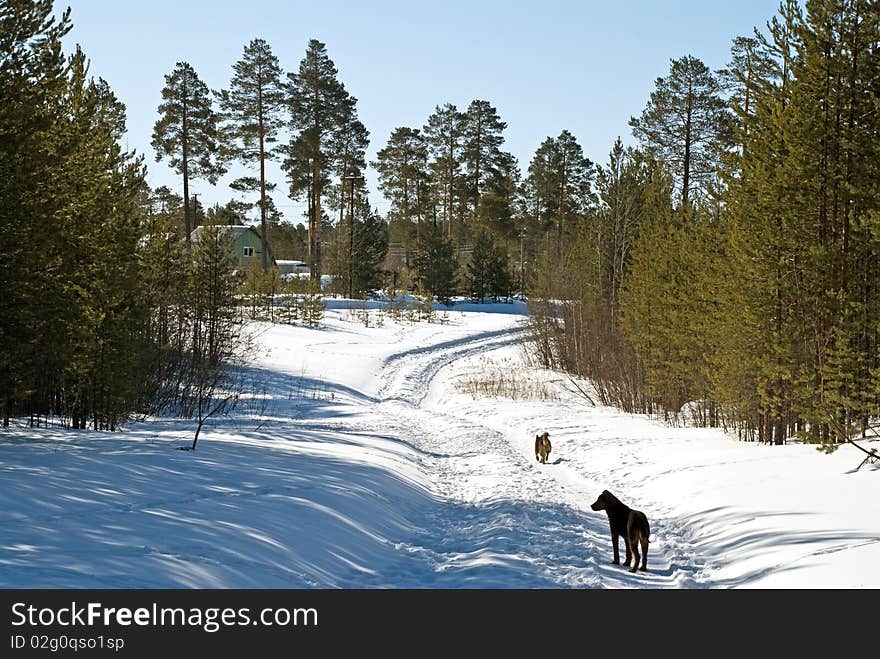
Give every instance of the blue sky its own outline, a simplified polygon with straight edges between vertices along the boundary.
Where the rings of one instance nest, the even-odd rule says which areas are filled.
[[[152,186],[166,185],[178,191],[182,184],[164,163],[156,163],[149,143],[165,77],[178,61],[189,61],[212,90],[225,87],[246,43],[256,37],[267,39],[285,70],[296,70],[311,37],[324,41],[346,87],[357,98],[360,117],[371,133],[370,159],[383,146],[396,126],[422,127],[435,106],[450,101],[462,108],[475,98],[492,102],[507,125],[506,146],[525,169],[534,150],[548,136],[570,129],[591,159],[602,163],[617,135],[632,143],[627,121],[643,109],[656,78],[667,73],[670,59],[691,53],[716,70],[727,63],[731,39],[762,25],[776,12],[777,0],[704,1],[678,0],[561,1],[474,0],[365,2],[257,0],[70,0],[56,3],[57,8],[71,7],[74,26],[67,43],[80,43],[91,61],[91,74],[105,78],[128,109],[128,146],[146,155]],[[269,173],[279,186],[274,199],[289,220],[298,222],[304,205],[286,199],[284,177],[276,166]],[[234,196],[225,178],[215,188],[202,180],[192,186],[205,204],[224,203]],[[388,206],[375,191],[373,201],[383,211]],[[368,178],[375,190],[375,176]]]

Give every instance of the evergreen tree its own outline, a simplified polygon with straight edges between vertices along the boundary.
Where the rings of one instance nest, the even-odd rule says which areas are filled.
[[[459,222],[463,221],[464,215],[460,194],[463,188],[462,170],[463,154],[463,114],[459,112],[455,105],[447,103],[436,108],[435,112],[431,115],[422,131],[428,148],[430,162],[429,167],[434,185],[438,192],[439,202],[442,209],[442,221],[446,231],[447,238],[452,239],[454,219],[458,216]]]
[[[630,120],[634,136],[669,164],[676,173],[676,181],[681,193],[682,209],[689,209],[692,189],[699,184],[705,185],[715,172],[717,164],[718,144],[725,134],[728,118],[720,95],[721,87],[715,75],[698,59],[691,55],[672,61],[669,76],[656,79],[656,88],[641,116]]]
[[[762,439],[780,444],[800,426],[829,442],[843,438],[857,421],[863,429],[876,404],[871,366],[876,363],[876,340],[872,330],[878,313],[873,284],[876,279],[876,235],[865,222],[876,209],[877,120],[867,96],[877,78],[877,13],[871,3],[854,0],[842,2],[808,2],[803,13],[795,2],[784,3],[762,46],[776,64],[757,94],[755,114],[741,133],[744,143],[739,175],[731,175],[730,203],[736,230],[734,247],[751,308],[760,310],[752,330],[769,348],[753,373],[761,395],[760,408],[750,410]]]
[[[191,337],[189,329],[188,282],[189,272],[183,250],[182,224],[178,216],[169,212],[165,200],[171,191],[160,189],[154,191],[145,222],[145,234],[137,251],[142,294],[139,303],[150,314],[144,334],[145,341],[150,345],[148,362],[143,372],[146,383],[140,408],[158,413],[175,408],[181,388],[182,366],[184,347]]]
[[[510,291],[511,283],[507,265],[507,255],[501,247],[495,244],[484,231],[477,235],[474,245],[471,259],[467,266],[467,280],[470,296],[482,303],[485,297],[492,296],[496,301],[500,297],[508,295]]]
[[[731,48],[731,61],[727,68],[719,72],[719,79],[728,95],[728,102],[732,108],[739,128],[743,132],[740,144],[748,142],[748,131],[752,120],[755,116],[757,95],[766,92],[766,87],[772,81],[774,73],[774,63],[763,47],[759,38],[736,37]]]
[[[511,244],[517,240],[522,227],[520,201],[521,174],[516,159],[509,153],[501,152],[498,159],[487,180],[479,198],[477,213],[477,222],[479,226],[500,241]]]
[[[427,146],[423,137],[419,130],[401,126],[393,131],[386,146],[378,152],[376,161],[372,164],[378,174],[380,189],[391,204],[388,213],[391,230],[400,236],[405,247],[416,247],[421,243],[422,223],[426,219],[431,196]],[[396,231],[396,227],[402,227]]]
[[[696,399],[707,390],[701,379],[704,372],[700,365],[706,352],[695,335],[700,307],[699,291],[694,291],[693,284],[699,263],[701,237],[696,226],[684,226],[678,219],[671,205],[672,184],[670,178],[657,170],[646,193],[646,220],[633,247],[632,261],[621,298],[623,309],[623,328],[645,372],[648,398],[665,413],[678,414],[685,403]]]
[[[151,191],[149,204],[151,213],[166,217],[170,223],[174,225],[175,229],[180,235],[181,239],[184,239],[185,228],[182,196],[175,194],[166,186],[161,186]]]
[[[356,102],[337,78],[337,69],[328,55],[325,44],[313,39],[309,43],[306,53],[297,73],[288,74],[288,102],[292,140],[288,148],[284,166],[289,176],[291,197],[307,196],[309,211],[309,257],[312,277],[319,281],[321,273],[321,240],[324,217],[322,202],[331,172],[342,174],[358,171],[363,165],[363,151],[366,147],[368,132],[357,119]]]
[[[302,319],[304,324],[308,327],[318,327],[324,315],[325,305],[320,287],[315,279],[310,279],[305,294],[299,299],[299,314]]]
[[[267,213],[268,209],[266,192],[275,187],[266,180],[265,165],[274,155],[271,145],[276,142],[278,133],[283,124],[284,91],[281,79],[282,70],[268,43],[261,39],[254,39],[245,47],[242,59],[233,65],[234,74],[228,90],[222,90],[220,94],[220,106],[224,121],[222,132],[225,156],[252,167],[259,162],[259,177],[241,177],[230,186],[240,192],[259,192],[261,235],[264,246],[262,264],[264,271],[269,269],[268,248]]]
[[[482,196],[489,183],[505,164],[504,160],[505,156],[500,149],[504,141],[502,133],[508,125],[500,119],[496,109],[488,101],[473,100],[462,116],[462,160],[464,165],[466,181],[465,185],[467,202],[472,216],[476,216]]]
[[[47,357],[54,353],[49,349],[59,337],[58,322],[51,318],[58,307],[67,305],[58,280],[50,273],[56,251],[51,247],[59,238],[58,227],[51,221],[59,201],[43,193],[46,177],[53,170],[57,149],[52,129],[63,116],[64,107],[61,101],[66,84],[62,39],[71,29],[68,10],[57,20],[53,17],[51,0],[10,0],[0,4],[0,165],[0,243],[4,256],[0,263],[0,349],[0,422],[7,426],[11,415],[34,411],[39,378],[51,379],[47,373],[58,369]]]
[[[489,285],[488,292],[492,297],[496,303],[500,297],[507,297],[511,294],[512,282],[508,266],[508,258],[506,253],[501,246],[495,245],[493,257],[490,262],[489,275]]]
[[[191,220],[189,186],[190,179],[203,177],[213,184],[226,170],[218,164],[217,124],[219,119],[213,110],[208,88],[199,78],[192,66],[185,62],[178,62],[173,72],[165,76],[166,84],[162,91],[163,102],[159,107],[160,118],[154,126],[152,142],[158,162],[164,157],[169,158],[170,164],[183,178],[184,220],[186,245],[190,247],[193,224]]]
[[[339,223],[343,222],[345,215],[349,208],[352,189],[352,183],[362,182],[366,166],[365,151],[369,144],[369,133],[366,128],[357,117],[356,108],[356,99],[348,95],[347,103],[350,107],[343,110],[339,129],[336,133],[331,147],[331,153],[335,154],[333,169],[338,181],[333,198],[335,207],[339,214]]]
[[[492,282],[494,262],[496,254],[495,247],[486,233],[481,232],[477,237],[474,243],[471,259],[467,266],[469,291],[472,298],[482,303],[491,287]]]
[[[563,257],[566,232],[573,231],[579,221],[586,213],[592,198],[591,186],[595,171],[592,162],[583,155],[582,149],[572,134],[566,130],[557,138],[547,138],[538,149],[529,167],[529,184],[534,196],[534,211],[541,230],[549,236],[551,231],[555,229],[555,248],[557,260]]]
[[[449,239],[445,237],[439,227],[432,227],[426,236],[423,248],[416,257],[414,263],[417,274],[417,282],[431,295],[445,304],[450,305],[452,296],[457,293],[457,275],[459,264],[455,247]]]
[[[141,160],[120,147],[125,130],[125,109],[103,80],[89,80],[86,57],[79,48],[71,58],[68,86],[64,101],[71,111],[57,126],[61,154],[49,183],[55,197],[62,202],[56,216],[63,239],[56,243],[63,289],[71,307],[59,316],[68,321],[66,336],[58,342],[69,350],[62,372],[66,399],[66,413],[80,429],[90,421],[94,429],[114,429],[132,413],[139,381],[130,376],[139,370],[139,358],[144,352],[139,336],[147,310],[138,304],[137,248],[142,236],[142,217],[138,204],[145,174]]]
[[[34,426],[52,415],[75,428],[116,429],[130,418],[171,407],[192,382],[190,362],[197,336],[184,292],[189,279],[180,263],[181,200],[167,190],[149,191],[141,157],[122,149],[126,111],[105,81],[89,77],[87,59],[79,48],[67,59],[61,52],[61,39],[70,27],[66,13],[58,23],[51,16],[51,2],[0,2],[0,58],[0,124],[0,205],[1,241],[12,240],[8,254],[17,257],[11,265],[0,263],[0,277],[7,293],[1,298],[0,335],[11,347],[0,352],[0,413],[5,423],[13,415],[27,415]],[[18,240],[41,258],[24,258]]]
[[[369,204],[365,188],[356,190],[355,217],[353,224],[345,223],[337,227],[335,246],[335,288],[338,292],[348,295],[349,277],[351,277],[352,298],[363,298],[368,294],[381,288],[383,276],[383,263],[388,250],[388,225]],[[349,234],[353,226],[355,235]]]

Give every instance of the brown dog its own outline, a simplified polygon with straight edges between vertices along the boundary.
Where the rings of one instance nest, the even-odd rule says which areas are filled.
[[[552,449],[548,433],[544,431],[543,435],[537,435],[535,442],[535,450],[536,458],[540,463],[545,464]]]
[[[639,549],[640,544],[643,552],[641,570],[646,572],[647,568],[648,547],[650,534],[650,527],[646,516],[641,512],[630,509],[606,489],[590,507],[595,511],[605,510],[609,519],[614,555],[613,564],[619,564],[618,538],[622,535],[625,541],[626,555],[625,565],[629,566],[632,558],[635,557],[629,572],[636,572],[640,562]]]

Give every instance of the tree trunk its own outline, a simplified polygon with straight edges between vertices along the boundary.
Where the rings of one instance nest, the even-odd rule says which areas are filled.
[[[474,210],[474,217],[476,218],[481,193],[480,190],[481,164],[481,147],[482,125],[482,113],[480,112],[478,116],[476,144],[475,173],[475,187]]]
[[[557,257],[561,265],[563,246],[564,220],[565,197],[566,197],[567,171],[567,153],[563,151],[563,156],[561,180],[559,203],[557,215],[557,243],[556,247]]]
[[[311,273],[312,279],[320,282],[322,261],[321,250],[321,206],[320,177],[320,169],[318,158],[313,158],[312,185],[313,190],[312,194],[313,208],[313,265]]]
[[[261,262],[264,273],[269,270],[269,247],[267,237],[266,210],[265,154],[264,115],[262,97],[262,80],[258,79],[258,120],[260,163],[260,192],[261,232],[262,247]]]
[[[185,240],[187,252],[191,247],[191,239],[192,225],[190,211],[189,180],[188,162],[189,158],[188,146],[188,120],[187,91],[186,84],[184,81],[184,86],[182,103],[183,107],[182,136],[182,158],[183,180],[184,204]]]
[[[349,234],[348,257],[348,299],[353,299],[353,263],[354,241],[354,187],[355,181],[352,177],[351,184],[349,223]]]
[[[198,424],[197,428],[192,445],[190,450],[195,452],[198,439],[204,423],[204,419],[200,415]]]
[[[692,87],[689,86],[687,101],[687,116],[685,130],[685,145],[684,166],[683,179],[682,202],[682,212],[684,213],[688,207],[689,201],[690,171],[692,128],[693,102],[693,96]]]
[[[417,227],[416,244],[418,249],[421,249],[422,226],[422,208],[421,195],[420,182],[417,178],[416,183],[416,196],[417,218]]]

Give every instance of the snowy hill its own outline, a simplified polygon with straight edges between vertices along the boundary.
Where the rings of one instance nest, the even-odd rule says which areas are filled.
[[[771,447],[739,443],[717,430],[670,428],[649,419],[589,405],[562,376],[527,367],[519,344],[524,325],[521,306],[475,307],[449,313],[445,324],[383,322],[366,328],[344,304],[328,310],[322,329],[258,324],[264,352],[252,370],[270,395],[266,409],[206,428],[194,454],[173,450],[191,440],[193,424],[170,418],[132,425],[120,434],[16,428],[0,433],[0,587],[156,588],[461,587],[880,587],[880,572],[870,569],[880,555],[880,473],[869,465],[854,473],[861,456],[845,447],[828,457],[807,446]],[[612,563],[607,518],[588,507],[605,488],[650,518],[653,535],[647,573],[632,575]],[[547,430],[554,446],[547,466],[534,461],[534,435]]]

